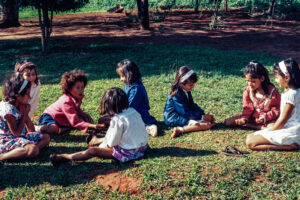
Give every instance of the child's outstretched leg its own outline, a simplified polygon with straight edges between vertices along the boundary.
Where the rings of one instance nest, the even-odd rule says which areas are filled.
[[[194,125],[181,127],[174,127],[173,132],[173,134],[171,136],[172,139],[180,135],[181,134],[188,132],[190,132],[201,131],[210,129],[216,124],[212,124],[211,122],[200,122],[202,123],[198,123]]]
[[[50,124],[52,125],[43,125],[38,128],[40,129],[36,131],[41,131],[42,133],[55,134],[59,134],[63,132],[63,131],[59,126],[55,124]]]
[[[49,144],[50,140],[50,136],[47,134],[43,134],[43,136],[39,142],[38,142],[36,146],[40,149],[44,148],[45,147]]]
[[[246,141],[246,145],[247,145],[249,149],[258,151],[265,150],[295,150],[300,149],[300,145],[294,143],[290,145],[275,145],[271,143],[266,139],[263,137],[264,136],[251,134],[247,136]]]
[[[36,157],[39,153],[39,147],[36,145],[32,144],[28,144],[23,147],[20,147],[12,150],[6,153],[0,154],[0,161],[8,160],[21,159],[31,158]]]
[[[84,151],[79,152],[71,154],[51,154],[50,159],[53,165],[58,165],[64,162],[71,161],[82,161],[87,160],[94,157],[98,157],[106,159],[110,159],[114,157],[112,156],[113,152],[113,149],[111,148],[104,148],[92,147],[94,148],[90,148]]]

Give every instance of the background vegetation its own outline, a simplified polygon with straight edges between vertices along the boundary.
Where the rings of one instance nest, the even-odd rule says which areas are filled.
[[[38,65],[38,72],[42,82],[40,105],[37,111],[38,115],[42,114],[43,110],[57,99],[62,94],[59,84],[61,73],[77,68],[85,70],[89,75],[89,82],[85,91],[86,97],[81,107],[96,120],[99,116],[97,110],[101,96],[105,90],[111,87],[125,87],[120,81],[115,71],[116,63],[125,58],[133,59],[139,66],[143,75],[143,82],[148,92],[151,108],[150,113],[156,117],[159,122],[160,135],[156,138],[150,138],[149,144],[152,149],[144,159],[133,162],[123,164],[108,160],[92,159],[83,163],[70,163],[64,164],[57,168],[53,168],[47,158],[52,153],[74,152],[88,148],[84,141],[86,135],[78,131],[74,131],[69,134],[53,137],[49,147],[42,151],[38,158],[29,160],[4,162],[0,162],[0,189],[5,189],[3,199],[137,199],[141,198],[150,199],[296,199],[300,197],[300,152],[252,152],[247,158],[227,157],[219,152],[227,145],[233,145],[241,149],[247,149],[244,143],[247,134],[253,132],[248,130],[230,129],[223,126],[224,119],[240,112],[242,108],[241,100],[243,89],[246,85],[243,75],[243,68],[249,61],[254,59],[260,61],[271,71],[273,64],[281,59],[268,55],[237,51],[225,51],[203,46],[163,45],[132,45],[91,43],[79,45],[71,41],[53,39],[47,55],[40,53],[40,40],[2,41],[0,45],[0,82],[4,79],[5,75],[12,73],[15,60],[26,57]],[[163,125],[163,110],[166,98],[175,75],[175,71],[182,65],[191,65],[200,77],[192,93],[195,101],[206,111],[215,115],[218,123],[215,129],[187,134],[170,141],[171,130]],[[139,188],[140,193],[131,195],[127,193],[123,194],[113,191],[107,191],[97,184],[95,177],[112,169],[118,169],[122,174],[139,178],[142,182]]]

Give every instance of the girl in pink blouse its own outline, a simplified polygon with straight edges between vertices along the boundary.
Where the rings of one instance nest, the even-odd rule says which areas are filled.
[[[248,83],[248,85],[245,89],[243,93],[243,113],[225,120],[225,125],[233,127],[236,126],[244,126],[250,128],[256,129],[260,129],[265,126],[269,124],[274,123],[279,116],[280,112],[280,94],[274,86],[270,81],[269,77],[268,72],[264,66],[260,63],[256,61],[252,61],[245,67],[244,74]]]
[[[74,71],[64,73],[62,76],[61,83],[63,94],[57,101],[44,110],[44,114],[40,117],[39,122],[41,132],[46,132],[52,134],[58,134],[65,131],[75,128],[85,132],[89,129],[97,129],[99,130],[103,128],[104,124],[94,124],[92,118],[80,108],[81,106],[82,100],[84,97],[84,90],[87,83],[87,75],[83,71],[79,70],[72,70]]]

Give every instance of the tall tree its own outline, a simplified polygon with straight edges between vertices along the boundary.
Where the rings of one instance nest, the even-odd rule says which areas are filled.
[[[275,6],[276,0],[270,0],[269,3],[269,7],[267,11],[268,15],[271,15],[273,17]]]
[[[0,0],[0,5],[2,5],[2,19],[0,23],[0,28],[3,28],[16,27],[20,26],[19,19],[19,9],[18,0]]]
[[[51,33],[52,33],[53,15],[54,12],[64,11],[75,10],[85,5],[90,0],[22,0],[22,5],[25,6],[33,6],[37,9],[39,18],[39,23],[41,31],[41,36],[42,50],[43,52],[47,51],[49,45]]]
[[[149,17],[148,4],[148,0],[137,0],[138,14],[139,21],[141,25],[141,26],[143,29],[147,29],[147,31],[150,27],[149,22]]]

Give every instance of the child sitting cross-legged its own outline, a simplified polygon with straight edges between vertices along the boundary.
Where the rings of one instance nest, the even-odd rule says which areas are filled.
[[[111,88],[105,92],[102,98],[100,108],[100,115],[107,114],[111,117],[110,125],[106,134],[99,146],[90,148],[84,151],[71,154],[51,154],[50,159],[53,165],[58,165],[63,162],[70,161],[81,161],[96,157],[108,159],[116,159],[122,162],[125,162],[143,157],[144,153],[148,146],[148,133],[146,132],[145,125],[139,113],[134,109],[129,107],[128,98],[122,89],[118,88]],[[96,140],[96,136],[91,140]]]

